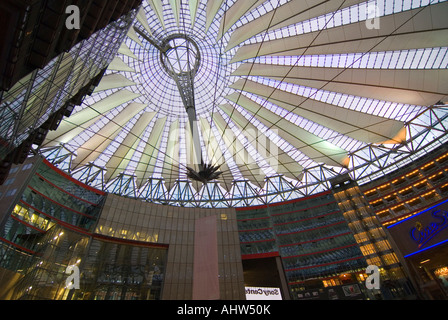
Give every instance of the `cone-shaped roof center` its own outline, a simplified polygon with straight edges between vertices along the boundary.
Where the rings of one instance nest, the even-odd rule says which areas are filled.
[[[162,52],[160,57],[163,65],[167,72],[172,76],[184,76],[188,75],[193,78],[200,66],[200,53],[197,45],[190,37],[180,34],[172,35],[164,40],[163,43],[164,52]]]

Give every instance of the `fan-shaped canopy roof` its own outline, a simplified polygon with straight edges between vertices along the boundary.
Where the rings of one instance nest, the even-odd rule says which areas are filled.
[[[448,18],[448,3],[444,1],[379,0],[375,1],[343,0],[288,0],[262,1],[258,0],[164,1],[146,0],[138,13],[134,25],[95,92],[67,118],[63,120],[57,130],[48,134],[42,150],[47,157],[80,180],[109,191],[142,197],[152,201],[232,205],[284,200],[328,188],[328,179],[343,173],[349,173],[357,180],[387,168],[395,168],[394,163],[404,164],[436,138],[444,142],[445,102],[448,90]],[[187,167],[194,165],[194,129],[198,133],[203,162],[218,166],[222,174],[205,185],[187,177]],[[184,96],[194,99],[195,125],[190,127]]]

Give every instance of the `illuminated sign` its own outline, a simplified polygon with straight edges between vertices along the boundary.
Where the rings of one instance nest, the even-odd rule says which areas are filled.
[[[415,226],[411,229],[410,234],[411,238],[417,243],[419,249],[423,248],[427,243],[444,229],[448,226],[448,212],[440,210],[436,210],[431,213],[432,217],[433,215],[434,220],[425,226],[424,226],[418,221]]]
[[[279,288],[254,287],[245,287],[246,299],[247,300],[282,300],[282,296]]]
[[[387,227],[391,235],[405,257],[408,257],[418,253],[448,242],[448,198],[440,203],[424,210],[415,215]]]

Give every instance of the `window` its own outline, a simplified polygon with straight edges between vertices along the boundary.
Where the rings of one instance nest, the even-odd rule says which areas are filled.
[[[24,171],[29,169],[34,165],[31,163],[27,163],[29,164],[25,164],[22,168],[22,171]]]
[[[8,179],[5,181],[4,186],[7,186],[12,184],[15,180],[15,178],[12,178]]]
[[[13,189],[9,190],[5,193],[5,197],[7,197],[15,195],[17,191],[17,189]]]

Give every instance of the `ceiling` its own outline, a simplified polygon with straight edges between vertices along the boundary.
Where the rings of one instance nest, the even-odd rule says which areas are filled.
[[[421,134],[443,124],[446,114],[445,107],[433,107],[447,101],[448,85],[448,19],[448,3],[444,1],[352,0],[228,1],[156,1],[146,0],[125,40],[94,93],[61,122],[58,130],[49,133],[41,152],[72,175],[94,186],[117,193],[132,189],[133,194],[150,199],[170,198],[224,202],[231,206],[248,204],[234,199],[248,198],[255,199],[261,195],[281,193],[293,197],[322,190],[331,177],[348,172],[359,179],[408,157],[437,137],[445,135],[446,130],[436,130],[431,139]],[[164,67],[158,45],[174,35],[186,35],[196,45],[200,55],[199,65],[193,80],[194,101],[202,156],[207,163],[220,166],[221,176],[205,186],[187,178],[187,167],[194,166],[192,135],[185,106],[175,80]],[[439,121],[434,123],[433,113]]]

